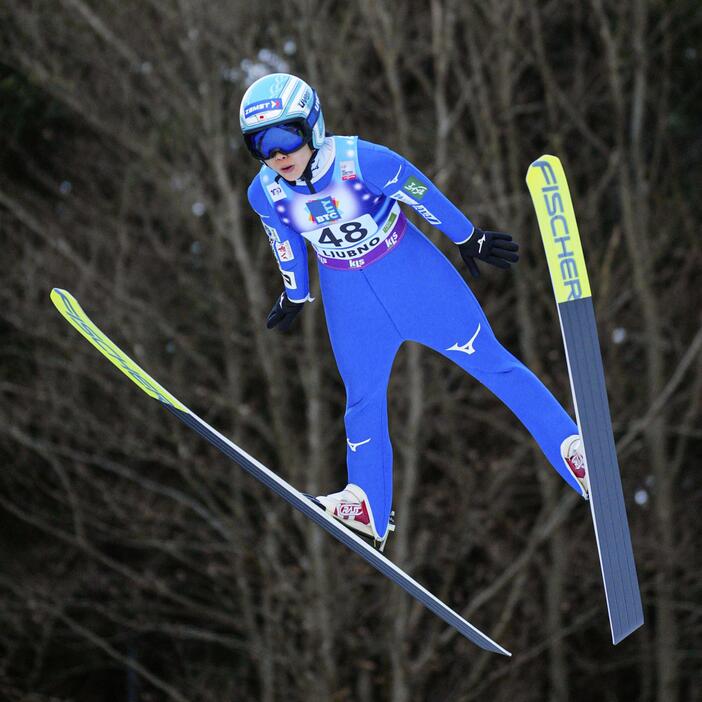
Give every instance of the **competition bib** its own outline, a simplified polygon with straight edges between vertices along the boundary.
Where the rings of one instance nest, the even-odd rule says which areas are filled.
[[[359,269],[377,260],[388,252],[397,244],[404,233],[406,225],[406,219],[399,206],[395,203],[382,226],[378,225],[370,214],[363,214],[351,220],[332,224],[303,234],[311,243],[321,264],[336,269]]]

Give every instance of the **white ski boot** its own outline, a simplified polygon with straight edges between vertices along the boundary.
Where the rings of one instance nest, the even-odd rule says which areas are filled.
[[[383,536],[379,535],[368,499],[363,489],[354,484],[349,484],[342,491],[324,496],[318,496],[314,499],[324,507],[326,512],[360,535],[370,540],[373,546],[382,552],[385,546],[389,533],[395,530],[394,519],[394,512],[391,512],[389,522]]]
[[[587,472],[587,468],[584,455],[582,451],[582,443],[579,435],[571,435],[564,440],[561,445],[561,454],[568,469],[580,486],[583,498],[589,500],[589,482]]]

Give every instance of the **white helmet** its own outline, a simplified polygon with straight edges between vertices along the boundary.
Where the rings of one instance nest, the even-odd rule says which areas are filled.
[[[240,108],[240,126],[247,147],[254,157],[263,160],[270,158],[277,151],[284,153],[291,153],[305,144],[309,144],[315,149],[320,148],[325,138],[325,129],[324,120],[317,94],[306,82],[293,75],[281,73],[275,73],[260,78],[249,87],[243,97]]]

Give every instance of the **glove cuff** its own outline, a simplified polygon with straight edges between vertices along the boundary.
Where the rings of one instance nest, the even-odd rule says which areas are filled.
[[[303,298],[299,300],[295,300],[288,297],[287,292],[283,294],[285,294],[285,298],[290,302],[296,304],[302,304],[306,302],[313,302],[315,299],[309,293]]]
[[[472,237],[476,231],[479,231],[478,228],[473,225],[473,229],[468,237],[464,240],[459,242],[456,242],[455,241],[456,245],[460,246],[468,242]]]

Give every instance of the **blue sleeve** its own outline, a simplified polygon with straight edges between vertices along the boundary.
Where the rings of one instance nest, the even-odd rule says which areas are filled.
[[[287,297],[294,302],[303,302],[309,300],[309,278],[306,245],[301,235],[284,225],[277,216],[267,199],[258,176],[255,177],[248,190],[248,199],[251,206],[259,216],[282,276]]]
[[[445,196],[426,175],[403,157],[386,147],[358,139],[359,165],[364,183],[372,190],[408,204],[431,224],[439,229],[455,243],[463,243],[471,237],[474,227],[471,221],[456,207]]]

